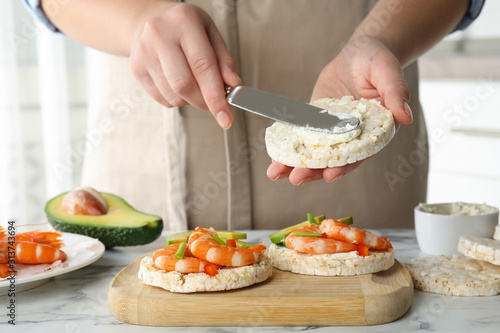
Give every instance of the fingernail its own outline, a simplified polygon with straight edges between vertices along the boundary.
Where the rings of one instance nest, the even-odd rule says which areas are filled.
[[[407,114],[410,119],[410,124],[413,120],[413,117],[411,109],[408,103],[405,100],[404,105],[404,110],[406,114]]]
[[[225,129],[228,129],[230,126],[230,120],[229,116],[226,112],[222,111],[221,111],[217,113],[216,118],[219,125]]]
[[[233,72],[233,74],[237,80],[239,80],[241,83],[241,78],[239,76],[236,72]]]
[[[311,182],[312,178],[311,180],[311,177],[308,177],[302,180],[302,181],[297,184],[297,185],[301,185],[306,183]]]
[[[283,174],[284,173],[280,173],[280,175],[279,173],[277,177],[272,179],[273,181],[280,180]]]
[[[344,174],[338,174],[337,176],[330,180],[325,180],[329,183],[333,182],[335,181],[342,177]]]

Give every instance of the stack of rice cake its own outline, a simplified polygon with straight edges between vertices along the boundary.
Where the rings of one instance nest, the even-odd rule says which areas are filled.
[[[497,225],[492,239],[474,237],[470,236],[462,236],[459,241],[458,247],[458,251],[467,257],[463,257],[458,255],[441,255],[433,257],[416,258],[406,265],[413,279],[415,288],[425,291],[444,295],[463,296],[487,296],[498,295],[500,292],[500,225]]]

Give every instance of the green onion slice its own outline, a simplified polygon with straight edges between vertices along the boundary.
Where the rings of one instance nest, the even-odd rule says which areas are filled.
[[[228,246],[228,244],[221,239],[218,235],[213,235],[213,239],[218,243],[222,245]]]
[[[186,250],[187,244],[187,242],[182,242],[179,247],[174,256],[177,259],[183,259]]]
[[[314,215],[313,217],[312,213],[308,212],[307,215],[308,220],[310,225],[311,225],[315,224]]]

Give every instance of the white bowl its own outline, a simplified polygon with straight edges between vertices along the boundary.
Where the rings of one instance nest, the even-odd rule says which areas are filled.
[[[458,244],[460,236],[465,235],[487,238],[492,238],[499,218],[499,212],[498,208],[482,204],[459,203],[422,204],[416,207],[414,211],[415,215],[415,226],[417,241],[421,251],[432,255],[447,254],[458,254]],[[457,206],[459,209],[463,207],[481,209],[482,213],[475,215],[457,215],[449,213],[451,212],[457,212]]]

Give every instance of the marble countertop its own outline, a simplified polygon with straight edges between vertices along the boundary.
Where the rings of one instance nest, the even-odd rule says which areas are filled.
[[[181,329],[177,327],[151,327],[137,326],[123,323],[114,318],[108,306],[107,297],[108,286],[115,275],[122,269],[143,254],[155,250],[163,245],[163,237],[145,246],[122,248],[107,251],[97,262],[78,270],[52,278],[48,283],[33,289],[16,293],[16,326],[9,325],[6,306],[10,303],[8,296],[0,296],[1,315],[0,332],[46,332],[55,333],[104,332],[109,333],[118,332],[122,333],[135,332],[177,332]],[[381,325],[365,327],[210,327],[200,327],[182,328],[182,332],[284,332],[310,330],[321,332],[392,332],[419,331],[458,332],[498,332],[500,325],[500,296],[484,297],[463,297],[443,296],[415,290],[413,302],[408,312],[397,321]],[[394,246],[396,258],[403,264],[416,257],[425,256],[418,248],[414,230],[398,229],[385,229],[373,231],[378,234],[389,238]],[[269,245],[267,237],[270,231],[248,231],[249,242],[263,241]]]

